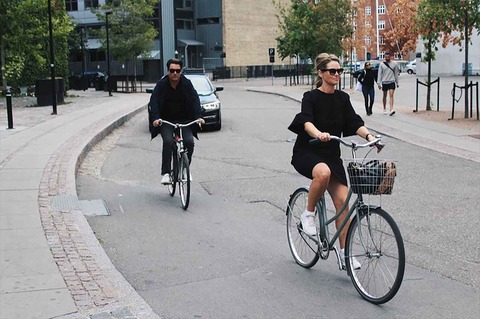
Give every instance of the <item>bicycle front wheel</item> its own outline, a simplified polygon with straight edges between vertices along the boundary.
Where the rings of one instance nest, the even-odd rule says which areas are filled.
[[[392,217],[381,208],[376,208],[360,213],[358,218],[353,218],[348,231],[346,241],[346,264],[347,270],[357,291],[366,300],[375,304],[382,304],[392,299],[398,291],[401,285],[403,279],[405,267],[405,253],[403,240],[399,229]],[[361,268],[354,269],[353,260],[353,256],[361,264]]]
[[[178,179],[179,183],[179,189],[182,207],[185,211],[189,206],[190,194],[190,179],[189,162],[187,154],[183,153],[180,160],[179,173]]]
[[[303,212],[306,210],[308,197],[308,190],[305,188],[298,188],[290,198],[286,211],[287,219],[287,233],[289,246],[294,259],[299,265],[305,268],[310,268],[316,264],[319,258],[318,251],[318,241],[303,232],[300,218]]]
[[[168,189],[170,196],[174,196],[176,189],[176,185],[178,178],[178,166],[179,166],[178,162],[178,158],[176,148],[174,148],[172,158],[172,170],[170,174],[170,182],[168,185]]]

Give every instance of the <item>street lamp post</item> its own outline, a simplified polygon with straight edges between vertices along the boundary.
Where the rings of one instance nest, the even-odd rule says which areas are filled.
[[[106,83],[108,88],[109,96],[112,96],[111,87],[110,82],[111,84],[110,73],[110,59],[109,40],[109,27],[108,16],[114,12],[110,11],[107,11],[105,12],[106,20],[106,33],[107,53],[107,79]]]
[[[54,58],[53,37],[52,15],[51,8],[51,0],[48,0],[48,9],[49,23],[49,27],[50,61],[51,80],[52,84],[52,104],[53,110],[52,115],[56,115],[57,113],[57,101],[56,88],[55,77]]]

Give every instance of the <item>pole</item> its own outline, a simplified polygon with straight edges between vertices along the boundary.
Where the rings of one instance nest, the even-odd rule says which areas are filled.
[[[468,8],[466,3],[465,6],[465,76],[465,111],[464,118],[468,118],[468,106],[469,102],[468,89],[469,91],[468,82],[469,71],[468,68],[468,58],[469,40],[469,36],[468,31],[469,33]]]
[[[55,62],[53,43],[53,30],[52,21],[51,4],[51,0],[48,0],[48,5],[49,27],[49,42],[50,48],[50,64],[52,92],[52,102],[53,110],[52,115],[57,115],[57,103],[56,88],[55,73],[54,60]]]
[[[8,129],[13,129],[13,121],[12,102],[12,97],[11,92],[9,88],[7,88],[6,96],[7,108],[8,127]]]
[[[108,88],[109,97],[110,96],[112,96],[111,85],[110,86],[111,81],[110,76],[110,58],[109,39],[109,26],[108,17],[111,13],[112,15],[112,11],[107,11],[105,12],[106,18],[106,31],[107,51],[107,79],[106,84]]]
[[[274,78],[273,73],[274,75],[273,69],[274,65],[273,67],[273,63],[271,63],[271,72],[272,84],[273,87],[274,83]]]

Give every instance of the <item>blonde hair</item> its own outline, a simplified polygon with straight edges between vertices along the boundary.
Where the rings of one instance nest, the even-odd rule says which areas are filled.
[[[338,62],[340,65],[340,61],[339,59],[336,55],[327,53],[321,53],[316,57],[315,61],[316,71],[326,69],[327,64],[331,62],[332,61]],[[320,87],[321,86],[323,82],[321,77],[317,75],[315,82],[316,88]]]

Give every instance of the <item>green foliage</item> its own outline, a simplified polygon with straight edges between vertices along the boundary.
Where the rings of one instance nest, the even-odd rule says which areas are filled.
[[[5,74],[9,85],[25,86],[34,84],[37,79],[45,78],[50,76],[49,26],[48,17],[48,0],[26,0],[20,1],[2,0],[0,8],[2,12],[0,19],[1,40],[5,48]],[[64,77],[68,76],[68,49],[66,40],[73,27],[71,22],[64,9],[64,1],[56,1],[52,6],[52,14],[53,36],[55,59],[54,63],[56,72],[55,76]]]
[[[342,51],[342,40],[347,37],[351,37],[353,30],[349,22],[351,17],[351,1],[347,0],[323,0],[315,4],[315,1],[292,0],[292,4],[290,8],[284,8],[279,0],[272,0],[278,10],[277,18],[282,35],[276,39],[278,51],[281,58],[291,57],[298,54],[301,57],[314,59],[319,53],[326,52],[340,55]]]
[[[154,5],[159,1],[153,0],[126,0],[122,1],[108,1],[106,5],[102,6],[100,10],[93,10],[100,21],[106,21],[105,11],[112,11],[108,18],[109,26],[109,46],[111,54],[118,60],[123,62],[134,61],[138,56],[145,55],[150,52],[155,38],[158,32],[151,23],[145,20],[145,18],[152,17],[154,13]],[[99,34],[103,46],[106,47],[106,30],[102,29]]]
[[[427,49],[431,47],[430,53],[426,51],[424,61],[430,61],[435,59],[435,52],[439,49],[437,45],[439,39],[442,39],[442,46],[445,47],[449,42],[459,46],[465,39],[468,33],[469,39],[475,27],[480,34],[480,0],[423,0],[419,5],[416,24]],[[457,36],[451,34],[458,31]]]

